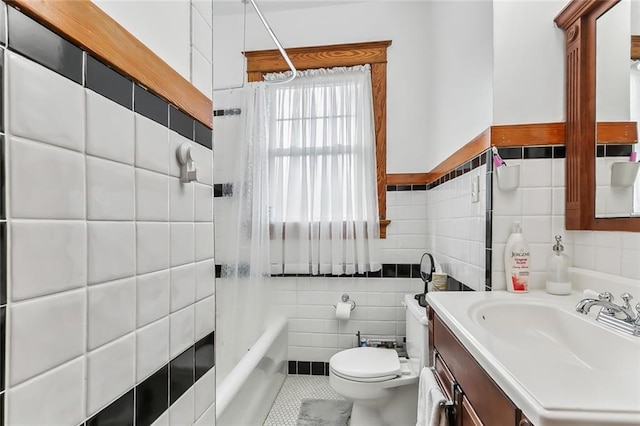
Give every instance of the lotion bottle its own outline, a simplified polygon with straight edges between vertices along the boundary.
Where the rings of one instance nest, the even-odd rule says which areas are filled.
[[[522,233],[520,222],[517,221],[512,224],[512,232],[507,241],[505,249],[505,263],[506,285],[508,292],[524,293],[528,292],[529,282],[529,261],[530,253],[528,245]]]
[[[571,265],[571,261],[568,255],[564,254],[564,247],[562,244],[562,237],[558,234],[555,238],[557,243],[553,246],[553,251],[549,255],[547,259],[547,272],[546,289],[547,293],[557,295],[567,295],[571,293],[571,283],[569,279],[569,268]]]

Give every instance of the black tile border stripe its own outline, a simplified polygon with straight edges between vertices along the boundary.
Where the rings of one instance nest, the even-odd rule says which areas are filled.
[[[207,372],[215,366],[215,357],[200,357],[200,364],[197,357],[198,348],[208,347],[211,352],[215,352],[215,330],[186,349],[134,387],[129,389],[120,397],[87,420],[85,426],[106,426],[115,424],[122,425],[133,425],[134,418],[136,426],[143,426],[150,425],[203,376]],[[201,374],[196,374],[196,368]]]
[[[293,374],[300,375],[323,376],[329,376],[329,362],[313,361],[306,361],[288,360],[288,369],[287,374],[291,375]]]
[[[123,106],[173,130],[208,149],[212,149],[212,130],[180,109],[138,84],[134,84],[126,76],[96,60],[83,50],[13,7],[9,7],[9,17],[8,21],[9,35],[8,48],[13,51],[77,83],[94,91]],[[49,45],[62,46],[62,61],[51,53],[58,51]],[[122,89],[126,86],[127,82],[131,83],[131,93],[123,93]],[[88,75],[83,79],[83,68],[86,68]],[[21,24],[27,28],[20,33]],[[132,106],[127,99],[133,99]]]
[[[123,426],[133,426],[135,417],[134,412],[134,389],[131,389],[103,410],[93,416],[86,422],[85,426],[107,426],[116,424]]]
[[[228,109],[224,109],[214,110],[213,112],[213,116],[216,117],[230,116],[237,115],[241,115],[241,108],[232,108]]]
[[[5,164],[5,136],[0,134],[0,220],[6,219],[6,187]]]
[[[0,333],[2,333],[2,339],[0,339],[0,392],[5,392],[5,380],[6,376],[5,372],[6,352],[6,344],[5,340],[6,332],[6,306],[2,306],[0,309]]]
[[[425,188],[428,191],[433,189],[451,180],[455,179],[480,167],[487,164],[487,171],[491,170],[490,149],[478,155],[442,176],[433,182],[426,185]]]
[[[315,275],[311,274],[273,274],[269,276],[274,278],[283,277],[298,277],[327,278],[420,278],[419,264],[383,264],[381,270],[372,272],[362,273],[336,275],[328,274],[319,274]],[[222,278],[222,270],[224,265],[216,264],[215,267],[215,274],[216,278]]]
[[[8,248],[7,241],[7,223],[4,221],[0,221],[0,306],[6,305],[7,301],[7,255],[8,257],[7,248]],[[0,335],[0,339],[5,337],[4,333]],[[1,364],[0,368],[2,368]]]
[[[128,109],[133,109],[133,82],[116,71],[89,55],[86,56],[85,78],[85,86],[95,92]]]
[[[596,154],[597,157],[629,157],[633,149],[633,145],[629,144],[608,144],[604,145],[597,145]]]
[[[391,192],[398,191],[396,192],[411,191],[424,191],[428,189],[426,184],[415,184],[411,185],[387,185],[387,192]]]
[[[83,50],[66,39],[58,35],[38,22],[29,17],[13,7],[8,7],[8,45],[9,49],[22,55],[71,80],[79,84],[83,85],[83,61],[84,54]]]
[[[193,140],[194,138],[194,121],[196,121],[189,116],[172,105],[169,105],[169,128],[175,131],[188,139]]]
[[[138,113],[148,118],[165,127],[169,128],[169,104],[165,101],[153,93],[148,91],[140,85],[136,84],[134,86],[134,96],[133,94],[134,103],[133,110]]]
[[[214,191],[214,198],[227,197],[231,197],[233,194],[233,184],[231,183],[227,183],[223,184],[215,184],[213,185]]]

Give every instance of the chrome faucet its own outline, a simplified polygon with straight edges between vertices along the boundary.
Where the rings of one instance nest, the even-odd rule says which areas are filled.
[[[614,298],[610,292],[599,293],[598,299],[592,298],[587,298],[580,301],[576,306],[576,311],[586,315],[593,306],[600,306],[601,308],[596,320],[619,330],[638,336],[640,336],[640,303],[636,304],[635,308],[637,312],[634,312],[629,302],[633,297],[628,292],[620,295],[624,302],[621,306],[612,302]]]

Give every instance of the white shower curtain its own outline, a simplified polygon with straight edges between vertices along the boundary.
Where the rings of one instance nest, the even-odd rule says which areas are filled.
[[[224,247],[216,247],[225,254],[218,288],[223,289],[218,296],[217,346],[225,358],[220,360],[218,373],[221,381],[262,333],[268,314],[270,294],[266,282],[271,275],[284,273],[323,274],[351,274],[380,270],[376,247],[379,239],[374,128],[373,122],[370,72],[368,67],[362,67],[307,71],[289,84],[250,83],[245,87],[243,95],[244,135],[238,139],[236,175],[233,184],[233,193]],[[279,77],[271,74],[267,79]]]

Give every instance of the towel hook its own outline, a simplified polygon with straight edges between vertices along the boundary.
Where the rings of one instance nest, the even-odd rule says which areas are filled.
[[[349,302],[350,304],[351,302],[351,306],[350,310],[353,311],[356,307],[356,303],[355,301],[350,299],[350,296],[346,293],[341,296],[341,301],[345,303]],[[333,305],[334,308],[337,308],[336,305]]]

